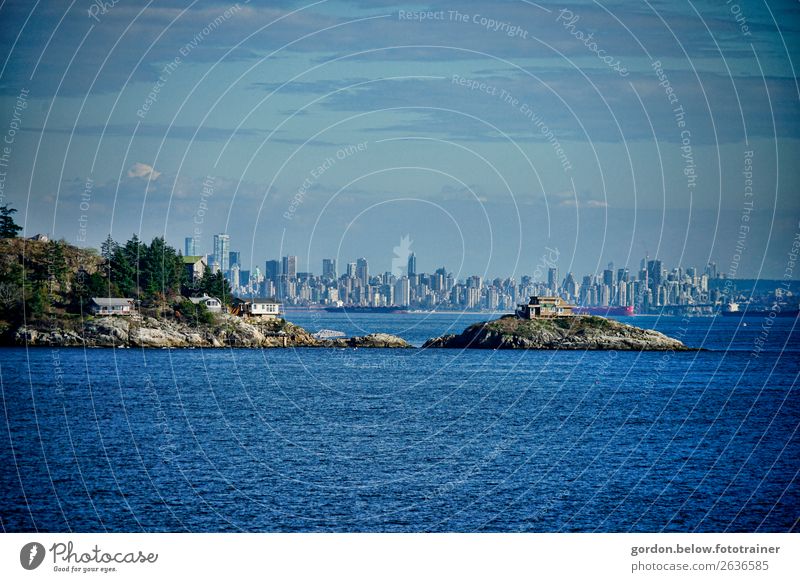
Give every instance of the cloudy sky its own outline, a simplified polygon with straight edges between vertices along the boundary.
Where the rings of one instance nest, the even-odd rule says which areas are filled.
[[[0,198],[18,209],[27,235],[43,232],[79,245],[96,246],[110,233],[116,238],[164,236],[180,249],[186,236],[197,236],[201,251],[210,252],[213,233],[228,232],[248,267],[283,254],[298,254],[301,270],[319,271],[322,257],[369,258],[372,271],[390,270],[394,247],[410,235],[420,271],[445,266],[457,275],[521,276],[557,249],[559,270],[583,274],[601,271],[608,262],[637,269],[642,256],[659,257],[669,265],[702,266],[711,260],[736,277],[782,278],[800,218],[800,90],[797,79],[800,15],[797,2],[713,1],[572,2],[470,1],[405,4],[379,1],[170,1],[0,1],[2,33]]]

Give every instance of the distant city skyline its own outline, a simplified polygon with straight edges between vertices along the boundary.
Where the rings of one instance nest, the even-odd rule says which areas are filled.
[[[773,281],[765,293],[738,289],[736,268],[732,263],[726,273],[713,261],[701,266],[669,266],[660,259],[646,255],[640,259],[637,267],[608,262],[599,273],[580,273],[570,269],[560,270],[560,252],[548,247],[531,272],[489,277],[474,273],[461,275],[454,274],[445,264],[430,270],[418,268],[417,253],[410,250],[410,237],[403,237],[400,245],[395,247],[390,270],[378,269],[364,256],[347,261],[343,274],[337,270],[338,258],[321,258],[318,271],[313,265],[302,265],[293,254],[265,259],[261,265],[245,266],[240,263],[240,252],[229,248],[231,236],[223,232],[213,236],[214,249],[228,261],[226,270],[215,254],[205,255],[207,267],[214,272],[222,272],[230,284],[234,295],[249,297],[274,297],[289,305],[356,306],[369,308],[476,309],[509,311],[528,297],[536,295],[557,296],[583,307],[617,309],[621,314],[646,313],[668,309],[672,312],[697,315],[714,313],[726,309],[738,309],[739,300],[766,308],[774,304],[796,307],[800,289],[791,278],[792,270],[784,280]],[[193,239],[186,237],[186,249],[192,248]]]
[[[228,259],[227,264],[228,268],[237,262],[241,268],[265,267],[265,263],[276,262],[274,257],[278,256],[277,272],[281,274],[303,272],[324,274],[326,270],[325,261],[331,261],[330,269],[334,272],[338,272],[337,265],[344,265],[345,269],[352,263],[354,272],[358,273],[360,260],[365,259],[375,273],[393,272],[397,256],[388,254],[385,259],[374,260],[362,255],[369,255],[362,251],[354,253],[353,257],[328,257],[310,258],[285,250],[281,253],[265,251],[260,259],[241,261],[241,250],[230,251],[235,246],[235,239],[228,233],[212,234],[212,241],[224,240],[227,249],[226,253],[229,258],[234,252],[239,260],[235,261]],[[550,277],[553,269],[563,277],[566,268],[561,252],[550,247],[543,247],[540,256],[517,269],[516,276],[531,275],[541,271],[540,280],[552,284]],[[425,252],[415,249],[402,259],[404,273],[432,272],[441,267],[443,263],[434,261],[425,261]],[[688,262],[673,268],[705,268],[709,265],[713,265],[716,273],[724,278],[741,279],[752,279],[757,277],[742,276],[738,267],[734,261],[730,261],[727,266],[713,257],[704,264]],[[597,269],[589,272],[596,274],[602,274],[610,264],[626,269],[640,268],[643,260],[657,260],[665,264],[670,262],[646,253],[638,258],[631,257],[631,263],[622,265],[618,261],[610,259],[602,263],[597,262]],[[202,252],[202,247],[197,244],[197,239],[185,236],[183,255],[191,247],[193,254],[212,258],[216,256],[214,252]],[[514,273],[493,272],[489,273],[477,273],[464,270],[462,276],[467,277],[476,274],[489,278],[506,277],[514,276]],[[759,277],[763,279],[783,279],[783,273],[778,273],[773,277]],[[422,268],[417,267],[418,256],[423,257]],[[549,264],[553,259],[554,252],[558,254],[557,263]],[[800,280],[793,270],[791,280]],[[569,272],[579,272],[576,267]],[[355,275],[363,279],[362,275]]]

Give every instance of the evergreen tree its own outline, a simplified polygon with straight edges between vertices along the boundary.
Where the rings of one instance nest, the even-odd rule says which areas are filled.
[[[110,234],[109,234],[106,239],[101,245],[101,255],[105,260],[109,264],[119,246],[114,240]]]
[[[12,215],[16,213],[16,209],[10,207],[6,204],[0,206],[0,238],[16,238],[19,232],[22,231],[22,227],[16,224]]]
[[[167,245],[163,237],[155,237],[150,245],[145,248],[144,257],[140,264],[140,283],[145,296],[154,298],[165,298],[179,293],[183,270],[182,261],[179,254],[174,248]]]
[[[108,266],[109,279],[112,284],[111,291],[124,297],[134,297],[138,295],[136,282],[137,272],[136,264],[130,262],[125,248],[117,246],[112,256]]]
[[[199,286],[199,291],[220,300],[225,305],[230,305],[232,297],[230,285],[221,272],[213,273],[208,268],[204,273]]]
[[[49,245],[50,276],[51,280],[57,282],[63,291],[67,283],[68,266],[66,260],[64,250],[66,243],[59,241],[51,241]]]

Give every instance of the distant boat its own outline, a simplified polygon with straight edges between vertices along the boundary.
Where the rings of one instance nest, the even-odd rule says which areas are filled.
[[[800,310],[796,309],[777,309],[779,308],[767,309],[762,308],[754,309],[746,309],[742,310],[723,310],[720,312],[722,316],[743,318],[744,317],[796,317],[800,314]]]
[[[313,334],[313,337],[320,340],[331,339],[340,337],[344,337],[346,334],[343,332],[327,329],[323,329]]]
[[[633,306],[578,306],[571,309],[574,314],[585,315],[612,316],[631,316],[635,315]]]

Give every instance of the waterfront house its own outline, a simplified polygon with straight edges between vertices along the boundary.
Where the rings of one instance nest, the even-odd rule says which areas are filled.
[[[109,315],[130,316],[133,312],[133,299],[127,298],[114,298],[94,297],[91,299],[90,310],[93,315]]]
[[[191,281],[196,281],[201,280],[207,267],[204,256],[183,256],[183,262],[187,277]]]
[[[188,299],[195,305],[201,304],[205,305],[208,311],[214,313],[218,313],[222,311],[222,304],[219,299],[204,294],[203,296],[199,297],[192,297]]]
[[[257,299],[240,300],[234,302],[236,313],[245,317],[258,317],[264,319],[273,319],[281,316],[281,304],[278,300],[270,298],[255,298]]]
[[[569,316],[573,316],[573,306],[568,304],[561,297],[545,296],[531,296],[528,304],[519,304],[515,313],[519,319],[528,319]]]

